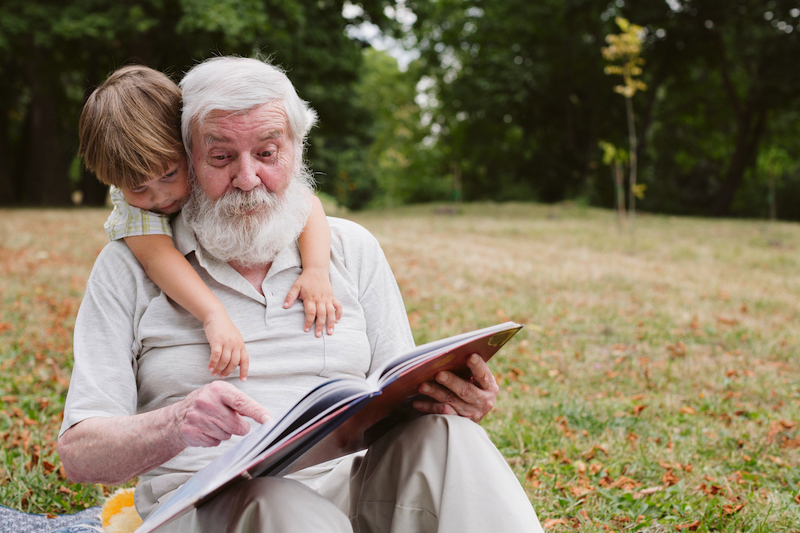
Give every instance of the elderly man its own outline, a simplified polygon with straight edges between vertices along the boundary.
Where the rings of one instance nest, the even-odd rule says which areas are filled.
[[[308,215],[309,173],[303,166],[303,142],[316,117],[281,71],[256,59],[214,58],[194,67],[182,81],[184,103],[182,128],[194,182],[191,199],[173,224],[175,243],[223,304],[245,339],[250,357],[249,380],[217,379],[208,373],[203,325],[166,297],[148,278],[125,244],[112,242],[100,254],[91,275],[75,327],[75,365],[58,447],[67,473],[75,481],[115,484],[139,476],[135,499],[138,512],[145,518],[198,470],[233,445],[256,424],[285,411],[309,389],[333,376],[364,375],[414,345],[398,288],[376,240],[358,224],[332,218],[331,282],[345,312],[333,336],[302,334],[303,309],[300,303],[284,310],[283,298],[302,267],[296,241]],[[470,362],[472,381],[444,372],[420,390],[431,399],[415,405],[429,415],[390,431],[366,452],[313,467],[284,478],[260,478],[242,482],[165,527],[164,531],[307,532],[541,531],[538,520],[516,478],[477,422],[492,408],[498,388],[486,364],[476,355]]]

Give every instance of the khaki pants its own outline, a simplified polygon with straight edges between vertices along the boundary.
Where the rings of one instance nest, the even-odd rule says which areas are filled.
[[[521,486],[502,456],[480,426],[466,419],[454,416],[427,415],[407,424],[395,428],[371,447],[365,456],[352,457],[338,465],[315,491],[292,479],[263,477],[240,483],[196,510],[162,527],[159,532],[299,533],[320,532],[342,533],[513,532],[541,532],[542,528]]]

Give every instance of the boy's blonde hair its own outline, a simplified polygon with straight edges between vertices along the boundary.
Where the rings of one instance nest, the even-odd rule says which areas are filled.
[[[93,172],[102,183],[125,189],[134,189],[167,169],[168,165],[185,155],[180,133],[181,91],[177,85],[164,74],[144,66],[135,65],[120,68],[111,74],[89,97],[83,108],[79,123],[80,153],[87,168]]]

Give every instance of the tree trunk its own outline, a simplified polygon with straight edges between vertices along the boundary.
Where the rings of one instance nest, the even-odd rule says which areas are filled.
[[[764,106],[760,104],[758,109],[752,109],[756,106],[748,104],[737,124],[736,140],[735,149],[730,163],[720,190],[711,207],[711,215],[716,216],[724,216],[728,215],[737,190],[748,167],[752,165],[757,153],[758,145],[765,130],[767,119],[767,112]]]
[[[57,68],[43,65],[41,51],[35,51],[32,60],[27,64],[26,74],[31,96],[28,112],[28,138],[23,140],[22,146],[26,146],[22,188],[24,202],[37,205],[71,205],[70,189],[65,159],[61,148],[55,91],[61,86],[56,79],[51,79],[51,73],[58,73]]]
[[[79,187],[82,193],[81,205],[88,206],[104,206],[105,204],[108,192],[108,187],[97,180],[95,175],[91,172],[85,169],[82,164],[81,178]],[[101,84],[105,76],[105,72],[100,72],[99,59],[99,52],[93,51],[89,56],[86,69],[87,75],[90,85],[84,94],[84,102],[95,88]]]
[[[621,162],[615,161],[613,166],[613,170],[615,182],[616,198],[618,218],[618,227],[621,232],[625,221],[625,205],[624,182],[624,174]]]
[[[630,148],[629,159],[630,164],[629,177],[629,195],[628,216],[630,224],[632,251],[635,251],[635,199],[636,201],[635,191],[637,175],[637,139],[636,135],[632,101],[632,97],[626,97],[626,107],[628,123]]]
[[[0,166],[0,205],[11,205],[17,201],[17,196],[12,178],[15,166],[13,163],[15,159],[11,146],[11,140],[9,136],[9,110],[7,106],[13,106],[16,102],[3,87],[0,90],[0,100],[1,98],[4,106],[0,110],[0,160],[7,163]]]
[[[774,222],[776,219],[776,174],[772,173],[771,172],[769,180],[769,188],[770,220]]]

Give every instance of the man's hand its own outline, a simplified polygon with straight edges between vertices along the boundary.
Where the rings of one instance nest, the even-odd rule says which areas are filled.
[[[414,408],[424,413],[437,414],[456,414],[470,419],[477,423],[494,407],[496,397],[499,391],[497,383],[488,366],[478,354],[472,354],[467,361],[467,365],[473,375],[470,380],[463,379],[450,372],[439,372],[435,378],[437,383],[429,382],[423,383],[419,388],[419,393],[429,396],[432,400],[421,400],[413,402]]]
[[[270,418],[268,411],[254,400],[228,383],[221,381],[215,381],[193,392],[176,405],[175,422],[181,441],[187,446],[213,447],[235,435],[245,436],[250,430],[250,425],[243,417],[247,416],[263,424]]]

